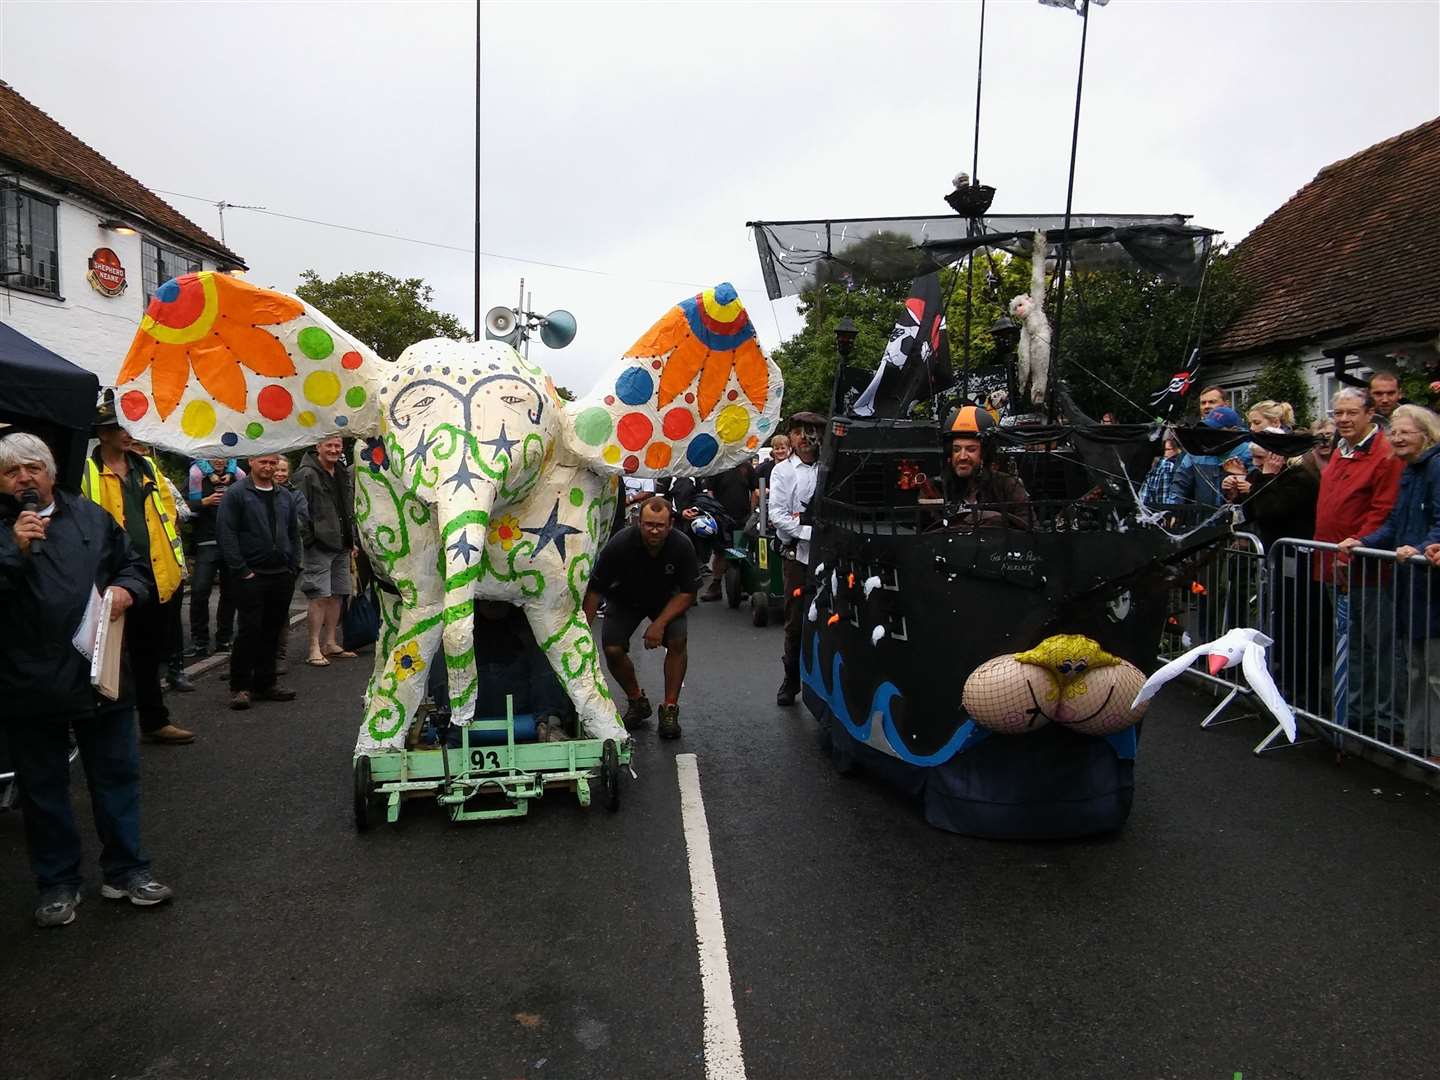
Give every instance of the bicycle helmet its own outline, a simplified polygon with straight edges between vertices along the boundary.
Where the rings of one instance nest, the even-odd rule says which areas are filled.
[[[708,513],[701,513],[690,522],[690,529],[693,535],[698,537],[709,538],[716,536],[718,532],[718,525],[714,516]]]
[[[977,406],[967,404],[952,410],[947,420],[944,435],[947,440],[963,437],[981,439],[995,427],[995,420],[988,411]]]

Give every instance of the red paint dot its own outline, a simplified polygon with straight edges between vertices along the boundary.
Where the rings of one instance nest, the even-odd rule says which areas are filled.
[[[289,416],[293,409],[293,398],[289,391],[281,386],[272,384],[263,388],[257,398],[257,407],[261,415],[270,421],[280,421]]]
[[[384,467],[386,460],[386,454],[383,447],[377,446],[370,451],[370,459],[371,463],[378,467]]]
[[[662,362],[658,360],[652,362],[652,368],[655,370],[660,370],[662,366]]]
[[[362,355],[353,350],[345,353],[341,358],[341,364],[344,369],[350,370],[354,370],[360,367],[363,361]]]
[[[695,419],[693,415],[688,409],[678,408],[670,410],[662,419],[662,429],[666,437],[672,440],[679,440],[688,436],[695,426]]]
[[[732,401],[736,400],[738,396],[738,392],[734,390],[730,390],[727,395],[728,400]]]
[[[144,394],[138,391],[131,391],[124,394],[121,399],[121,407],[124,414],[131,421],[138,421],[147,413],[149,406],[148,400]]]
[[[687,393],[685,396],[685,401],[688,403],[693,403],[695,399],[694,393]]]
[[[637,456],[632,454],[626,457],[623,462],[624,471],[628,473],[633,473],[639,468],[639,460]]]
[[[615,399],[613,395],[607,395],[604,399],[604,403],[608,406],[613,406],[615,403]]]
[[[638,450],[648,442],[653,432],[653,424],[649,417],[639,412],[634,412],[624,415],[617,424],[616,431],[618,440],[625,449],[634,451]]]

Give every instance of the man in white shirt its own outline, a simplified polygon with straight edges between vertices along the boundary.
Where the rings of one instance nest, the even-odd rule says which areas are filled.
[[[782,547],[785,597],[785,628],[784,679],[777,694],[777,705],[793,705],[800,690],[799,663],[809,561],[811,526],[801,523],[800,516],[810,503],[815,493],[817,462],[825,422],[824,418],[812,412],[800,412],[791,417],[789,429],[790,455],[773,469],[770,478],[768,514]]]

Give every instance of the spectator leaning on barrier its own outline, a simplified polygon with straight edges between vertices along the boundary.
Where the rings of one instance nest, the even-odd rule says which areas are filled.
[[[218,585],[219,599],[216,618],[215,643],[216,652],[229,651],[234,629],[234,607],[228,594],[223,569],[223,563],[215,537],[215,517],[222,497],[230,485],[246,477],[234,459],[195,459],[189,469],[187,500],[194,514],[192,533],[194,548],[194,574],[191,586],[190,627],[193,658],[203,658],[210,653],[209,606],[211,593]]]
[[[1395,504],[1382,525],[1373,532],[1339,542],[1347,553],[1357,547],[1395,551],[1398,566],[1395,583],[1395,626],[1408,648],[1399,655],[1408,661],[1408,707],[1405,719],[1409,748],[1440,763],[1440,652],[1433,640],[1440,637],[1440,584],[1431,568],[1404,563],[1440,542],[1440,416],[1415,405],[1400,405],[1391,416],[1390,437],[1396,458],[1404,463]],[[1405,686],[1402,670],[1394,671],[1396,685]]]
[[[263,454],[250,458],[251,474],[226,492],[217,515],[217,536],[230,578],[240,624],[230,662],[231,709],[248,709],[253,701],[291,701],[296,692],[275,684],[275,661],[278,639],[288,623],[289,602],[301,564],[300,523],[296,496],[273,482],[279,455]]]
[[[1333,409],[1338,437],[1336,450],[1322,475],[1316,519],[1315,540],[1335,544],[1347,538],[1366,535],[1380,529],[1395,503],[1403,465],[1374,421],[1373,403],[1365,390],[1347,387],[1334,394]],[[1390,616],[1388,583],[1376,571],[1358,577],[1337,567],[1332,552],[1321,550],[1313,561],[1315,578],[1350,594],[1348,622],[1335,631],[1349,635],[1349,689],[1344,707],[1347,726],[1361,730],[1370,726],[1393,727],[1392,686],[1388,676],[1393,658],[1393,621]]]
[[[321,441],[305,454],[294,476],[293,489],[304,497],[309,510],[309,527],[302,526],[304,561],[300,586],[308,602],[309,653],[306,663],[313,666],[327,666],[332,658],[354,658],[356,653],[344,649],[338,640],[342,600],[353,592],[350,569],[354,545],[354,491],[351,470],[341,461],[343,442],[337,435]]]
[[[178,591],[186,568],[179,534],[176,509],[156,461],[133,452],[131,435],[117,422],[112,401],[106,400],[97,416],[96,433],[99,445],[87,460],[81,491],[92,501],[100,505],[124,528],[133,547],[149,567],[151,587],[144,602],[137,603],[127,617],[124,647],[134,680],[136,708],[143,737],[150,742],[175,745],[192,743],[196,735],[171,723],[163,697],[160,674],[173,648],[173,609],[165,605],[179,603]]]
[[[173,891],[153,879],[140,839],[139,757],[134,725],[133,684],[122,667],[121,696],[113,702],[98,696],[90,683],[89,662],[72,644],[93,594],[109,593],[114,619],[146,599],[152,577],[118,522],[91,501],[55,490],[55,464],[49,448],[34,435],[19,433],[0,438],[0,687],[5,706],[0,718],[18,780],[28,853],[40,894],[34,918],[41,927],[72,923],[80,898],[82,850],[70,799],[69,733],[73,731],[85,770],[96,829],[100,837],[103,897],[147,907],[171,899]],[[33,492],[32,509],[22,509],[21,496]]]

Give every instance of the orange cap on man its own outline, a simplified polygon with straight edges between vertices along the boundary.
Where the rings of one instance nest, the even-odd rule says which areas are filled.
[[[946,426],[945,435],[947,439],[961,438],[982,439],[995,425],[995,420],[987,410],[973,405],[963,405],[951,411]]]

